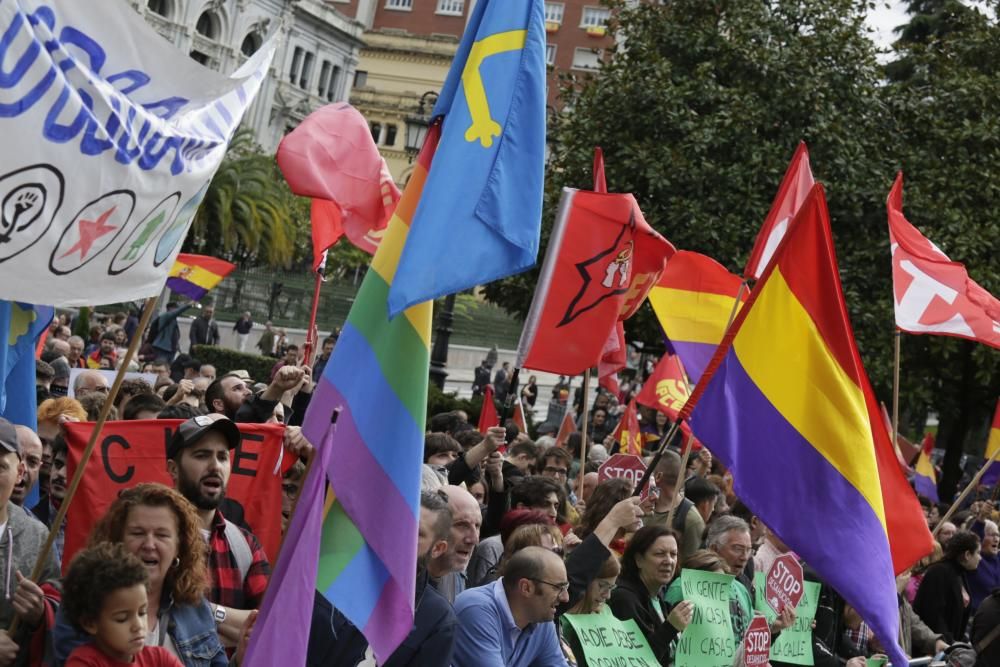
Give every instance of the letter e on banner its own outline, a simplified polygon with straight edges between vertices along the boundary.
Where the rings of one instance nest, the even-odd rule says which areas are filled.
[[[793,554],[784,554],[776,558],[766,576],[765,585],[765,601],[779,615],[786,606],[797,607],[803,594],[803,568]]]

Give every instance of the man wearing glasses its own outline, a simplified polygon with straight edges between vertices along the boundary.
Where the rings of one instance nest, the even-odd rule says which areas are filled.
[[[568,601],[569,584],[564,563],[559,556],[541,547],[527,547],[514,554],[506,564],[503,577],[491,584],[467,590],[459,595],[454,605],[459,624],[452,663],[454,667],[525,667],[532,665],[559,667],[568,665],[562,653],[553,621],[558,606]]]
[[[94,370],[87,370],[78,374],[74,381],[74,398],[79,401],[87,395],[93,393],[109,393],[110,387],[107,379],[101,372]]]

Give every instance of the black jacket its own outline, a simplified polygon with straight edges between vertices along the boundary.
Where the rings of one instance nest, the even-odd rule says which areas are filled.
[[[913,606],[914,610],[931,630],[942,635],[947,644],[963,640],[968,619],[970,607],[963,602],[963,588],[968,591],[965,570],[955,560],[943,560],[931,566],[927,571],[917,593]]]
[[[414,626],[403,642],[380,667],[450,667],[457,624],[457,619],[450,604],[433,586],[429,586],[426,572],[417,577],[417,590]],[[308,646],[307,667],[355,667],[364,657],[368,644],[362,633],[321,595],[317,592]]]
[[[669,622],[661,621],[654,607],[648,591],[643,583],[622,575],[618,580],[617,585],[608,602],[609,607],[615,617],[621,620],[634,619],[651,647],[656,658],[663,664],[669,663],[669,644],[677,637],[678,632]],[[670,611],[663,602],[663,612],[665,618]]]
[[[996,590],[981,603],[976,614],[973,618],[970,633],[973,646],[977,648],[979,643],[987,637],[993,629],[1000,627],[1000,590]],[[1000,664],[1000,637],[996,637],[978,653],[975,667],[994,667]]]

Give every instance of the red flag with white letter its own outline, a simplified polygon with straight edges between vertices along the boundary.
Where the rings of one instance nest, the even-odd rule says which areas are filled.
[[[804,142],[800,142],[794,154],[767,216],[757,236],[744,272],[744,277],[748,279],[759,279],[763,273],[786,232],[790,222],[809,193],[814,183],[809,161],[808,151]]]
[[[891,247],[896,325],[899,329],[912,333],[928,333],[954,336],[978,341],[1000,349],[1000,301],[993,296],[970,278],[963,264],[952,261],[936,246],[907,221],[902,211],[902,197],[903,177],[900,171],[889,195],[887,203]]]

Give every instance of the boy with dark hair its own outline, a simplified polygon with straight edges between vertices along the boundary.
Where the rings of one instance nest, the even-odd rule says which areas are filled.
[[[72,560],[64,582],[62,609],[67,618],[74,626],[92,637],[94,642],[79,646],[70,655],[66,663],[66,667],[94,667],[111,666],[126,663],[142,667],[179,667],[182,663],[165,648],[157,646],[144,646],[147,632],[147,588],[148,574],[142,562],[122,545],[105,542],[80,552]]]

